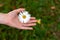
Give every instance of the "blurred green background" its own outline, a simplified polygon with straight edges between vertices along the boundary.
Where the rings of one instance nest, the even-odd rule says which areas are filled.
[[[12,28],[6,25],[0,24],[0,40],[60,40],[60,0],[0,0],[0,12],[7,13],[15,9],[23,7],[24,8],[28,11],[29,11],[29,14],[30,12],[32,16],[36,17],[36,19],[41,19],[41,24],[38,24],[32,28],[34,28],[34,30],[17,30],[19,29]]]

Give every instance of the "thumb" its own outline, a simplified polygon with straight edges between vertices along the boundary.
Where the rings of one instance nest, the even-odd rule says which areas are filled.
[[[20,9],[16,9],[8,13],[9,14],[14,16],[18,14],[20,11],[24,11],[26,9],[24,8],[18,8]]]

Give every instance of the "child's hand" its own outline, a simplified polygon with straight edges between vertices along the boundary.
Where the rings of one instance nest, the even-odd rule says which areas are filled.
[[[37,21],[35,18],[35,17],[31,17],[30,21],[28,23],[25,23],[25,24],[20,22],[21,22],[18,20],[18,14],[20,11],[24,11],[25,9],[24,8],[16,9],[16,10],[14,10],[8,13],[8,14],[2,14],[2,16],[1,17],[2,17],[2,20],[0,20],[2,24],[5,24],[12,27],[17,28],[17,29],[26,29],[26,30],[33,30],[33,28],[31,26],[35,26]],[[4,21],[1,21],[4,20]],[[4,17],[3,16],[4,16]],[[0,18],[1,19],[1,18]],[[4,18],[4,19],[3,19]]]

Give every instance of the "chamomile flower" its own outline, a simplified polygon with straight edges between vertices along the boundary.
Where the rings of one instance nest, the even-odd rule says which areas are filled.
[[[18,16],[20,22],[23,23],[27,23],[30,19],[30,15],[27,11],[24,11],[20,12],[20,14]]]

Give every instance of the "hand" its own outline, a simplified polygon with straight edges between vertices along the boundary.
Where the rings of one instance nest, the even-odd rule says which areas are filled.
[[[10,12],[7,14],[3,14],[1,15],[5,17],[2,17],[2,21],[3,20],[5,20],[0,22],[6,22],[2,24],[5,24],[12,27],[19,29],[32,30],[34,29],[30,26],[35,26],[37,21],[35,18],[36,17],[31,17],[30,21],[27,23],[21,23],[18,18],[18,14],[20,11],[24,11],[26,9],[22,8],[21,8],[14,10]],[[4,18],[5,19],[3,19],[3,18]]]

